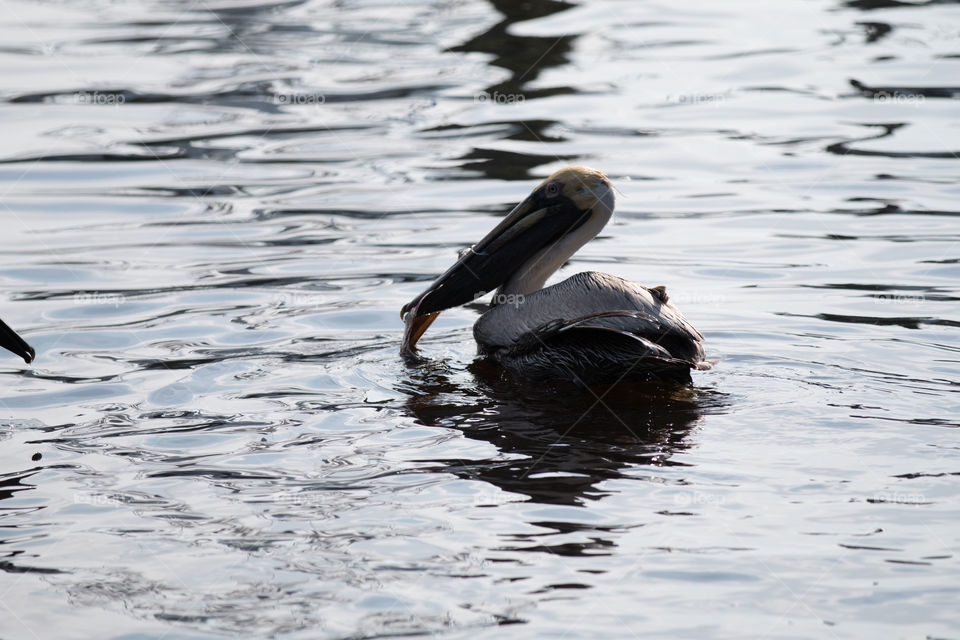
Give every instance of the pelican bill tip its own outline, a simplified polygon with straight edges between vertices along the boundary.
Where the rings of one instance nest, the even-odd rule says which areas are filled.
[[[421,315],[416,315],[415,310],[407,314],[406,325],[400,351],[401,355],[414,355],[416,352],[416,347],[417,343],[423,334],[440,313],[438,312],[429,313]]]

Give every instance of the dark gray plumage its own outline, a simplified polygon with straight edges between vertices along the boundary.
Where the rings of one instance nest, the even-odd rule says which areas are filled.
[[[490,356],[506,368],[532,378],[565,379],[587,384],[656,379],[689,380],[689,370],[710,367],[704,360],[703,337],[670,302],[662,286],[650,289],[615,276],[596,272],[583,272],[559,283],[523,296],[515,296],[489,310],[474,325],[474,336],[482,354]]]

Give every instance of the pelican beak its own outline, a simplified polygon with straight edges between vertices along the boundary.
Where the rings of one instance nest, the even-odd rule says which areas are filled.
[[[414,352],[418,340],[442,310],[465,304],[502,285],[526,262],[539,252],[549,248],[560,239],[583,224],[591,216],[591,211],[582,209],[569,197],[545,181],[530,196],[520,203],[489,233],[475,245],[461,253],[460,258],[425,290],[401,310],[401,317],[405,318],[406,328],[400,353],[409,354]]]
[[[0,346],[23,358],[26,363],[31,363],[35,357],[35,350],[28,344],[15,332],[0,319]]]

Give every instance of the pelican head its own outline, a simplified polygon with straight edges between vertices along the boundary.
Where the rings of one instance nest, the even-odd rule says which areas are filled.
[[[402,353],[411,353],[422,335],[441,311],[467,303],[488,292],[498,288],[498,294],[529,294],[542,288],[547,278],[581,247],[604,227],[613,213],[614,197],[612,185],[602,172],[584,167],[573,166],[558,170],[541,183],[480,241],[462,253],[459,259],[424,291],[402,309],[401,316],[406,318],[406,329],[401,349]]]

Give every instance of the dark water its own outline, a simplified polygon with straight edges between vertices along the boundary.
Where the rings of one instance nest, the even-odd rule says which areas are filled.
[[[46,2],[10,1],[0,16],[2,316],[38,349],[35,365],[0,359],[0,636],[7,638],[417,637],[960,638],[960,74],[960,9],[951,2],[787,1],[774,3],[506,2]],[[684,388],[621,385],[582,392],[517,386],[475,358],[470,328],[482,306],[446,312],[422,341],[426,362],[411,366],[399,359],[400,308],[542,177],[571,162],[604,169],[622,192],[615,221],[559,274],[595,268],[667,290],[707,338],[708,355],[721,361]]]

